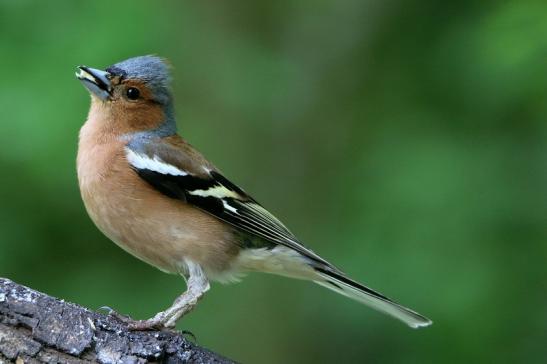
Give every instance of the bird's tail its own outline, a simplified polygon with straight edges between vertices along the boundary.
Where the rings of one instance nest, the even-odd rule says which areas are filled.
[[[318,267],[313,267],[319,279],[313,281],[338,293],[360,302],[402,321],[413,328],[425,327],[431,325],[432,321],[425,317],[411,310],[396,303],[379,293],[349,278],[342,273]]]

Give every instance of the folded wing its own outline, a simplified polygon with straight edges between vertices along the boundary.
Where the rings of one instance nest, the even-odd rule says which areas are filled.
[[[178,140],[176,145],[161,139],[146,141],[142,141],[136,145],[129,144],[126,148],[126,156],[130,165],[140,177],[166,196],[186,202],[246,232],[257,236],[275,244],[286,246],[300,253],[312,261],[336,270],[334,267],[309,249],[303,246],[282,222],[264,208],[244,191],[226,178],[210,164],[203,159],[191,146]],[[202,159],[202,163],[196,165],[194,161]],[[192,154],[196,154],[196,158],[192,158]]]

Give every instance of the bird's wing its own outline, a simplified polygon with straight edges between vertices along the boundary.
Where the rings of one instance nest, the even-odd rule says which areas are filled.
[[[138,175],[156,189],[168,197],[184,201],[224,221],[241,230],[264,239],[270,242],[291,248],[321,265],[334,269],[334,267],[309,249],[303,246],[284,224],[240,188],[226,178],[211,164],[181,138],[173,137],[161,139],[141,140],[136,143],[129,143],[126,147],[126,159]]]

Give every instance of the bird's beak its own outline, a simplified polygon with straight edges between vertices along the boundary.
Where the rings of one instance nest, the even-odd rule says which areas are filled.
[[[110,75],[108,72],[84,66],[78,66],[78,71],[76,72],[76,76],[91,93],[103,100],[108,100],[111,96],[112,88],[112,84],[110,80]]]

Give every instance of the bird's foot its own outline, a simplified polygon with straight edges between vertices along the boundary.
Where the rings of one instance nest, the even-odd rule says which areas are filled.
[[[209,288],[209,284],[203,273],[198,275],[189,277],[187,281],[188,288],[186,292],[179,296],[169,308],[156,314],[154,317],[146,320],[134,320],[127,316],[121,315],[109,307],[102,307],[103,310],[107,310],[108,314],[126,325],[129,330],[139,331],[150,330],[161,330],[172,331],[179,319],[194,308],[198,301]],[[190,333],[192,337],[194,335]]]
[[[174,332],[180,334],[189,334],[194,340],[196,339],[194,334],[188,331],[182,331],[180,332],[175,329],[177,321],[194,306],[190,306],[186,306],[178,307],[179,306],[172,307],[166,310],[158,313],[152,318],[145,320],[135,320],[122,316],[122,319],[127,325],[130,330],[138,331],[153,330],[157,330]]]
[[[127,326],[129,330],[134,331],[166,330],[171,331],[175,326],[168,326],[167,320],[160,316],[161,312],[152,318],[144,320],[135,320],[129,317],[117,314],[113,315],[115,318],[123,323]]]
[[[131,320],[128,322],[126,322],[129,330],[136,331],[159,330],[165,330],[172,331],[174,326],[168,326],[164,320],[158,319],[156,315],[155,317],[145,320]]]
[[[126,325],[129,330],[139,331],[152,330],[161,330],[167,328],[164,321],[167,321],[167,319],[162,320],[160,316],[163,312],[161,312],[154,317],[150,319],[146,320],[134,320],[129,316],[121,314],[117,312],[113,309],[107,306],[103,306],[98,309],[98,311],[106,311],[107,315],[114,318],[118,321]]]

